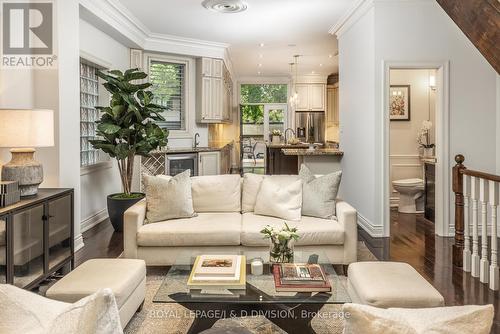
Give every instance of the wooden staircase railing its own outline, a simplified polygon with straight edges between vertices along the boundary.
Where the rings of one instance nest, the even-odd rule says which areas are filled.
[[[500,73],[500,2],[497,0],[436,0],[438,3],[482,54],[498,73]]]
[[[478,277],[482,283],[489,283],[490,290],[498,290],[500,286],[498,259],[498,246],[497,211],[499,203],[499,196],[500,176],[468,169],[463,164],[465,159],[463,155],[458,155],[454,158],[457,164],[453,167],[453,190],[455,194],[455,243],[453,247],[453,265],[462,267],[465,272],[470,272],[472,277]],[[488,212],[490,212],[491,232],[491,245],[488,249]],[[479,222],[481,226],[481,236],[479,236]]]

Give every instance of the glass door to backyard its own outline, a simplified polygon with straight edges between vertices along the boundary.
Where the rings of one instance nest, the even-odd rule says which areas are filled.
[[[273,130],[279,130],[283,133],[287,126],[287,84],[243,84],[241,87],[241,104],[240,108],[241,116],[241,165],[244,173],[249,172],[263,174],[265,173],[266,143],[270,141],[270,136]]]

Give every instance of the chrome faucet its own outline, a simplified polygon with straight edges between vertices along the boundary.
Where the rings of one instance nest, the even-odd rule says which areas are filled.
[[[285,140],[285,144],[288,144],[288,140],[287,136],[288,130],[289,132],[290,130],[295,138],[295,131],[291,128],[287,128],[284,133]]]
[[[200,137],[199,133],[195,133],[194,138],[194,146],[192,147],[196,149],[200,143],[200,142],[196,139]]]

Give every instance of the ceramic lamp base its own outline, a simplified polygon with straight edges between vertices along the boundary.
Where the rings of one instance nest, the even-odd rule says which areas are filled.
[[[11,149],[10,151],[12,155],[11,161],[10,161],[2,167],[2,181],[18,181],[20,192],[22,197],[36,195],[39,187],[43,180],[43,169],[41,163],[35,160],[34,157],[35,149],[31,148],[24,148],[20,149]]]

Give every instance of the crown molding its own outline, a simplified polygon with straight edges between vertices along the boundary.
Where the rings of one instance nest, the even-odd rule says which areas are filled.
[[[333,35],[334,35],[338,38],[363,16],[366,12],[372,8],[374,4],[374,0],[357,0],[349,10],[330,28],[328,32]]]

